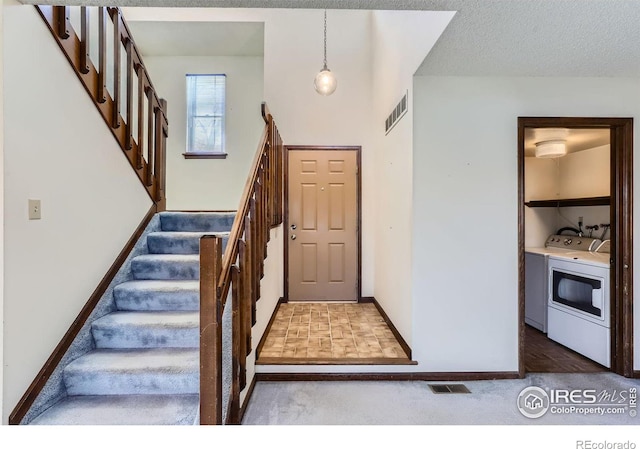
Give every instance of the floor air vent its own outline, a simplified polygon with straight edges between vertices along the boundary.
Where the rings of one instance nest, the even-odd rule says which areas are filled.
[[[465,385],[461,384],[428,384],[433,393],[437,394],[456,393],[471,393]]]

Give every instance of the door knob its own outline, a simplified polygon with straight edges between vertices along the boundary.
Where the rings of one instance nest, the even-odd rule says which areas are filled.
[[[297,226],[294,224],[293,224],[289,227],[293,230],[297,229]]]
[[[291,235],[291,240],[295,240],[296,239],[296,235],[294,234]]]

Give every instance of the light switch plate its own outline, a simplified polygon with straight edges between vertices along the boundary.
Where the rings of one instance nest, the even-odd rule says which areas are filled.
[[[35,200],[30,199],[28,200],[29,216],[29,220],[37,220],[41,219],[41,201],[39,200]]]

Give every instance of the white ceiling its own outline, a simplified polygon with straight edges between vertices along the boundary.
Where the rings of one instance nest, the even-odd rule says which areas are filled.
[[[605,145],[610,143],[610,129],[569,129],[566,141],[567,152],[570,153],[590,149],[599,146]],[[525,128],[525,156],[530,157],[535,156],[535,140],[534,136],[535,128]]]
[[[264,52],[264,24],[255,22],[152,22],[129,21],[128,24],[137,45],[144,56],[262,56]],[[180,39],[175,38],[180,35]]]
[[[121,6],[223,7],[363,9],[387,9],[457,11],[452,21],[418,71],[422,75],[499,76],[565,76],[640,77],[640,0],[268,0],[71,0],[73,4]],[[54,4],[60,0],[21,0],[25,3]]]

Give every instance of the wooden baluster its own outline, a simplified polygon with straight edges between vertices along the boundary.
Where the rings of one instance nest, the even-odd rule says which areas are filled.
[[[243,352],[241,349],[241,340],[242,334],[240,308],[241,295],[239,289],[240,278],[238,269],[235,265],[231,267],[232,308],[232,376],[230,416],[229,421],[233,424],[240,424],[240,379],[241,375],[240,358]]]
[[[134,103],[133,94],[133,72],[134,68],[133,59],[133,48],[131,39],[127,39],[125,49],[127,56],[127,66],[126,91],[125,95],[127,104],[126,111],[126,124],[125,147],[126,150],[131,150],[133,146],[133,101]]]
[[[162,127],[161,142],[161,151],[162,163],[160,166],[160,188],[162,201],[160,202],[160,206],[163,211],[166,203],[166,198],[165,194],[166,188],[166,168],[167,164],[166,151],[166,140],[168,136],[168,126],[166,120],[166,116],[168,112],[168,105],[166,99],[160,99],[160,105],[162,114],[161,129]]]
[[[283,207],[284,197],[284,148],[283,141],[276,127],[276,130],[278,141],[277,157],[278,161],[278,224],[283,223],[283,217],[284,211]]]
[[[261,219],[262,241],[263,249],[261,261],[261,277],[264,277],[263,263],[266,258],[267,248],[268,219],[267,202],[267,177],[266,158],[266,154],[263,154],[263,169],[260,176],[261,192]]]
[[[270,218],[269,227],[274,226],[277,224],[276,220],[277,214],[275,197],[277,189],[277,161],[276,157],[277,141],[274,129],[273,119],[270,116],[269,123],[269,132],[270,152],[269,156],[270,162],[270,192],[269,196],[270,208]]]
[[[266,216],[267,226],[270,226],[271,219],[272,215],[272,211],[270,206],[268,200],[271,195],[272,190],[271,185],[272,181],[271,168],[271,159],[270,157],[272,144],[270,138],[268,138],[266,147],[264,150],[265,170],[266,178],[265,192],[266,202],[266,210],[265,208]],[[270,234],[268,231],[266,234],[267,242],[270,238]]]
[[[264,164],[264,168],[262,176],[262,180],[263,190],[262,194],[263,196],[262,200],[263,202],[263,229],[264,259],[266,259],[267,249],[267,244],[269,240],[269,231],[270,227],[269,222],[270,218],[269,209],[269,180],[268,153],[265,152],[263,156]]]
[[[251,339],[246,337],[251,335],[251,326],[247,319],[251,317],[251,282],[249,278],[251,275],[251,265],[248,260],[247,255],[247,246],[244,240],[238,240],[238,258],[240,262],[240,292],[239,319],[240,323],[239,332],[240,344],[238,350],[238,360],[240,364],[238,375],[240,392],[247,386],[247,371],[246,373],[247,356],[250,349]],[[249,229],[246,225],[244,229]]]
[[[98,68],[97,99],[98,103],[104,103],[107,97],[106,76],[107,55],[106,46],[106,7],[99,7],[98,13],[99,21],[99,45],[98,50],[99,54]]]
[[[121,44],[120,21],[120,12],[118,8],[111,8],[111,19],[113,22],[114,31],[113,42],[114,65],[113,70],[114,87],[112,124],[113,128],[117,128],[121,125],[120,118],[121,92]]]
[[[221,300],[217,293],[218,274],[221,268],[222,260],[222,240],[214,235],[206,235],[201,238],[200,243],[200,425],[222,424],[222,309]]]
[[[271,195],[272,189],[271,185],[272,183],[273,177],[271,173],[271,157],[273,142],[272,135],[270,131],[269,125],[267,123],[268,130],[268,134],[267,143],[264,150],[265,165],[266,177],[266,195],[267,199],[266,206],[266,216],[267,226],[270,226],[271,221],[272,213],[271,205],[269,203],[269,199]],[[267,233],[267,240],[271,239],[269,233]]]
[[[259,282],[263,275],[261,264],[264,256],[263,251],[264,247],[263,242],[263,215],[262,186],[260,182],[263,172],[261,167],[258,173],[258,178],[255,185],[256,217],[256,226],[257,236],[255,241],[256,249],[256,270],[255,274],[259,284]]]
[[[57,34],[60,39],[66,39],[70,37],[69,14],[69,6],[55,6],[53,10],[54,16],[54,21]]]
[[[80,12],[81,27],[80,34],[80,63],[79,68],[81,73],[85,74],[89,73],[90,49],[89,11],[86,6],[82,6]]]
[[[260,295],[260,278],[258,275],[259,266],[258,268],[259,247],[257,239],[257,227],[256,206],[256,202],[254,198],[251,198],[249,203],[250,223],[250,253],[252,291],[251,304],[251,326],[255,325],[256,321],[256,303]]]
[[[162,110],[158,107],[155,111],[155,121],[154,125],[155,129],[154,146],[155,158],[154,156],[155,164],[154,172],[156,186],[155,193],[156,202],[160,202],[163,198],[162,185],[161,179],[163,171],[164,164],[162,147],[163,137]]]
[[[147,146],[148,150],[147,155],[148,155],[146,177],[146,186],[152,186],[154,181],[154,134],[155,136],[154,127],[154,99],[153,90],[149,87],[147,91],[148,113],[147,117],[148,121],[147,132]]]
[[[144,73],[142,65],[138,65],[136,72],[137,72],[138,82],[138,119],[137,123],[138,129],[137,147],[136,164],[137,169],[142,169],[144,158],[143,154],[144,150],[144,119],[145,101],[146,97],[144,79]]]
[[[281,137],[278,131],[278,168],[279,172],[278,177],[279,182],[278,197],[278,204],[279,224],[283,223],[284,217],[284,152],[284,145]]]
[[[275,226],[279,225],[278,219],[278,202],[277,200],[279,180],[278,177],[279,176],[278,169],[278,143],[276,131],[274,124],[272,127],[274,136],[273,141],[274,139],[273,154],[273,164],[274,184],[273,199],[272,197],[273,205],[273,221],[272,225]]]
[[[243,279],[244,293],[242,301],[242,317],[244,341],[244,358],[240,358],[244,371],[244,379],[241,383],[243,390],[246,385],[246,358],[251,352],[251,326],[253,325],[254,301],[253,263],[253,256],[252,252],[253,244],[251,226],[251,221],[247,215],[244,221],[244,241],[242,245],[244,254],[242,272],[244,273]]]
[[[281,217],[281,207],[282,185],[281,157],[281,144],[278,132],[274,121],[274,133],[276,142],[275,149],[275,155],[276,165],[275,169],[276,173],[276,190],[274,200],[275,204],[276,216],[276,220],[274,225],[278,225],[282,222]]]

